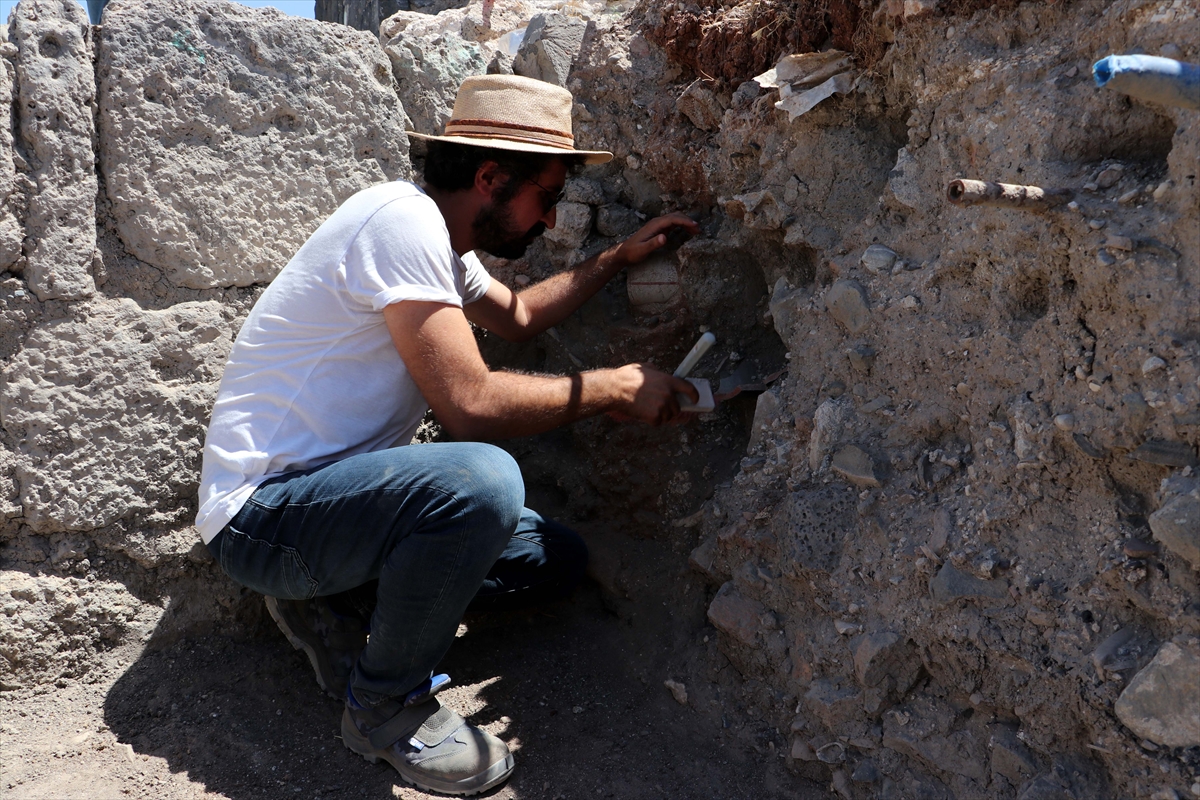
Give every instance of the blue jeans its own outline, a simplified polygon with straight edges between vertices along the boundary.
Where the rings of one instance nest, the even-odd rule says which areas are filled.
[[[428,678],[453,641],[458,624],[469,605],[478,609],[509,607],[566,596],[582,578],[588,550],[578,534],[524,507],[524,484],[517,464],[503,449],[479,443],[447,443],[408,446],[360,455],[305,471],[286,474],[264,482],[209,546],[222,569],[233,579],[263,594],[292,600],[337,595],[377,580],[376,605],[370,619],[370,637],[349,681],[357,701],[374,706],[406,693]]]

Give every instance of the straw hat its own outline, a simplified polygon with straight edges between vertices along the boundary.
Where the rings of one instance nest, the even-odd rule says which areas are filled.
[[[550,154],[583,154],[586,164],[601,164],[613,159],[611,152],[575,150],[572,129],[572,95],[565,89],[549,83],[514,75],[482,75],[465,78],[459,89],[451,116],[445,126],[444,135],[438,136],[408,132],[409,137],[509,150]]]

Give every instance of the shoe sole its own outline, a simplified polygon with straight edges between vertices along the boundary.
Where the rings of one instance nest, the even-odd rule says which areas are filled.
[[[269,614],[294,648],[304,653],[308,658],[313,668],[316,680],[321,689],[335,699],[343,699],[343,697],[330,687],[324,675],[321,660],[314,647],[296,634],[284,619],[284,615],[279,608],[277,598],[266,596],[265,601]]]
[[[343,714],[341,732],[344,746],[352,752],[361,755],[368,763],[377,764],[381,759],[391,765],[405,782],[423,790],[458,796],[469,796],[478,794],[495,787],[507,779],[515,768],[515,759],[511,753],[482,772],[458,782],[438,781],[414,770],[405,762],[398,763],[391,758],[391,750],[381,751],[373,750],[367,738],[361,734],[350,720],[348,711]]]

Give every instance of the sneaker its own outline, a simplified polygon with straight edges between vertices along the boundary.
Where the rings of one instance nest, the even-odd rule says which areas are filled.
[[[403,780],[423,790],[452,795],[474,795],[495,787],[509,777],[515,766],[514,758],[503,741],[466,721],[430,695],[424,702],[409,705],[393,700],[373,709],[362,708],[348,692],[341,724],[341,733],[344,745],[373,764],[384,759],[397,770]]]
[[[337,614],[321,596],[310,600],[290,600],[266,597],[265,602],[271,616],[294,647],[307,655],[313,667],[318,685],[336,699],[343,699],[346,695],[350,674],[368,638],[367,625],[360,619]]]

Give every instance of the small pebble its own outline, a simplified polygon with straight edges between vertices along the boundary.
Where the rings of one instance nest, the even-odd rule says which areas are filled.
[[[1054,425],[1061,430],[1067,432],[1073,431],[1076,426],[1076,420],[1073,414],[1068,413],[1065,413],[1054,416]]]
[[[687,705],[688,700],[688,696],[685,685],[668,678],[663,684],[670,692],[675,700],[682,705]]]
[[[1092,230],[1099,230],[1105,227],[1107,221],[1100,219],[1093,219],[1088,222],[1088,227]]]
[[[1097,256],[1097,261],[1103,266],[1113,266],[1116,262],[1115,257],[1105,250],[1101,250]]]
[[[900,306],[908,310],[913,310],[919,307],[919,301],[914,295],[910,295],[903,298],[900,302]]]
[[[1078,69],[1076,66],[1072,66],[1066,73],[1067,78],[1074,78],[1078,73]]]
[[[1087,182],[1082,187],[1084,191],[1095,192],[1099,188],[1097,184],[1093,182]]]
[[[572,710],[573,714],[578,714],[583,713],[584,709],[582,706],[575,706]]]
[[[1129,204],[1135,201],[1142,192],[1138,189],[1133,189],[1121,195],[1117,201],[1121,204]]]
[[[862,631],[862,626],[857,624],[841,620],[836,620],[834,624],[839,635],[847,636],[854,635]]]
[[[1078,212],[1081,208],[1078,202],[1072,201],[1067,204],[1068,209],[1074,212]]]
[[[1133,241],[1129,237],[1113,234],[1109,234],[1106,240],[1105,246],[1110,249],[1126,251],[1132,251],[1134,247]]]
[[[956,385],[955,390],[959,395],[964,397],[969,396],[971,391],[969,385],[965,383],[961,382]]]
[[[1149,375],[1159,370],[1166,368],[1167,364],[1163,359],[1157,356],[1151,356],[1144,361],[1141,368],[1143,375]]]
[[[946,35],[945,33],[947,39],[953,39],[956,34],[956,28],[953,26],[949,26],[946,30]]]
[[[984,697],[980,692],[976,692],[971,695],[969,699],[972,705],[978,706],[984,702]]]
[[[1155,201],[1162,201],[1169,191],[1171,187],[1171,181],[1163,181],[1154,190],[1152,194]]]
[[[514,279],[517,284],[521,286],[526,286],[531,283],[531,279],[529,276],[521,274],[517,274]]]

